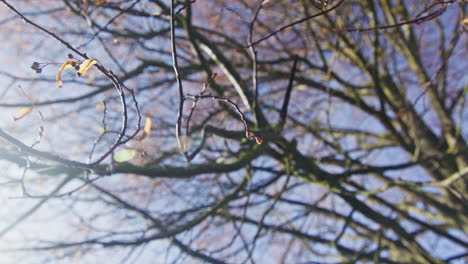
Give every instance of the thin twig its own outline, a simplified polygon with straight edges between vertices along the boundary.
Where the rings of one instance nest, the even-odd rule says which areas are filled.
[[[99,27],[99,29],[93,33],[92,37],[87,41],[79,46],[78,45],[78,49],[86,46],[87,45],[97,37],[100,32],[107,29],[107,27],[111,24],[118,18],[124,14],[129,10],[132,8],[142,0],[136,0],[135,2],[128,7],[124,9],[123,9],[116,15],[109,20],[103,27]],[[88,15],[88,19],[90,19],[89,17]]]
[[[178,87],[179,93],[179,104],[177,121],[176,126],[176,137],[178,144],[179,148],[182,152],[186,152],[186,147],[183,145],[181,137],[181,126],[183,113],[184,101],[184,93],[182,83],[179,72],[178,65],[177,56],[177,52],[175,40],[175,27],[174,22],[175,24],[174,9],[175,5],[174,4],[174,0],[171,0],[170,17],[171,41],[171,48],[174,72]]]
[[[244,114],[240,109],[238,105],[230,99],[228,98],[212,95],[211,94],[207,95],[194,95],[186,94],[185,99],[199,100],[204,99],[211,99],[227,103],[233,106],[236,110],[240,117],[245,129],[246,137],[250,139],[251,137],[255,138],[255,139],[258,144],[262,144],[263,138],[259,135],[250,130]]]
[[[291,94],[293,87],[294,80],[297,67],[297,63],[299,58],[297,55],[294,57],[294,61],[287,88],[282,107],[280,111],[280,120],[279,122],[280,126],[283,126],[286,120],[288,108],[289,103]]]
[[[26,219],[30,216],[35,212],[54,195],[62,189],[73,177],[72,176],[68,176],[57,186],[51,191],[49,195],[43,198],[37,203],[27,211],[20,216],[13,222],[7,226],[0,230],[0,238],[2,237],[10,231],[15,227]]]
[[[102,65],[100,63],[95,65],[101,73],[103,73],[113,84],[117,91],[119,95],[122,107],[122,123],[119,135],[112,145],[102,156],[92,163],[89,164],[85,167],[92,167],[99,164],[105,159],[119,146],[123,144],[128,122],[128,114],[123,85],[119,79],[112,71],[108,70]],[[5,0],[0,0],[4,4],[12,11],[18,15],[25,22],[49,35],[64,45],[69,49],[84,58],[89,59],[86,53],[81,52],[59,36],[27,18],[20,12],[16,8],[11,5]],[[60,160],[65,164],[69,161],[69,163],[76,163],[82,165],[83,163],[66,160],[61,158],[58,158],[50,154],[43,155],[42,153],[42,157],[47,156],[53,157],[54,161]],[[4,139],[8,135],[4,135]],[[17,144],[15,141],[11,143]],[[133,139],[133,136],[129,137]]]
[[[35,109],[39,117],[40,122],[38,130],[38,134],[35,141],[31,146],[31,148],[32,148],[38,144],[39,144],[41,140],[44,135],[44,128],[43,123],[44,125],[44,119],[41,111],[37,109]]]
[[[59,37],[54,33],[48,30],[36,23],[32,21],[26,17],[13,6],[10,4],[5,0],[0,0],[0,2],[4,3],[8,8],[19,16],[20,16],[23,21],[28,24],[46,33],[66,46],[66,47],[82,57],[88,60],[88,56],[84,53],[81,52],[63,39]]]
[[[97,165],[100,163],[110,155],[116,148],[122,144],[124,135],[125,135],[127,127],[128,119],[128,113],[125,96],[121,83],[118,79],[116,75],[111,71],[109,71],[109,76],[112,82],[113,82],[118,93],[120,98],[122,109],[122,116],[121,127],[120,132],[117,138],[114,142],[112,146],[98,159],[89,165],[93,166]]]
[[[187,118],[186,125],[186,131],[185,135],[188,136],[189,136],[190,128],[190,124],[191,118],[196,107],[198,101],[197,99],[193,101],[192,106],[190,110],[189,114]],[[217,73],[213,73],[211,77],[206,81],[204,82],[201,90],[199,94],[197,95],[202,96],[205,94],[207,87],[208,89],[209,84],[217,75]]]
[[[0,129],[0,137],[19,148],[20,151],[33,155],[40,158],[46,159],[52,161],[72,167],[88,168],[92,167],[90,165],[80,162],[72,160],[66,159],[60,157],[47,152],[40,151],[30,147],[13,137],[7,133]]]
[[[280,32],[288,28],[304,22],[306,21],[314,18],[328,13],[334,10],[340,6],[344,1],[345,0],[340,0],[337,4],[329,9],[306,17],[298,20],[294,22],[283,26],[279,28],[271,33],[252,43],[244,47],[247,48],[256,45],[265,40],[266,40]]]
[[[252,107],[255,116],[257,117],[258,99],[258,79],[257,54],[254,45],[252,45],[253,37],[253,33],[255,25],[255,23],[262,8],[264,0],[260,0],[260,1],[252,19],[249,25],[249,34],[248,38],[249,48],[251,54],[252,60],[252,83],[254,94],[254,101]]]
[[[180,14],[180,13],[190,5],[196,2],[198,0],[190,0],[189,2],[185,4],[178,10],[177,9],[176,15]]]
[[[425,16],[420,16],[415,19],[398,23],[391,25],[379,26],[367,28],[352,28],[343,30],[343,31],[350,32],[364,32],[368,31],[379,30],[395,28],[400,27],[404,25],[417,24],[424,22],[429,21],[438,17],[444,13],[447,9],[447,6],[443,6],[443,7]]]

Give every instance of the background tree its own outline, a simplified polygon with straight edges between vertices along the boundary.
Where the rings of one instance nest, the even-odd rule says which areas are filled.
[[[466,1],[351,1],[220,1],[98,0],[14,1],[0,0],[2,49],[0,104],[2,111],[0,163],[2,167],[2,200],[6,201],[0,222],[1,249],[6,259],[25,263],[105,261],[127,263],[441,263],[462,263],[468,261],[467,177],[468,173],[467,124],[467,28]]]

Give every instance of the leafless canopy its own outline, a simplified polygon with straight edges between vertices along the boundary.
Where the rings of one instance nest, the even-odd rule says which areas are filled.
[[[162,263],[468,263],[468,113],[466,105],[468,94],[468,18],[466,0],[360,0],[182,0],[0,0],[0,36],[2,45],[0,75],[0,106],[2,110],[0,130],[0,196],[5,205],[0,214],[0,251],[7,261],[23,263]]]

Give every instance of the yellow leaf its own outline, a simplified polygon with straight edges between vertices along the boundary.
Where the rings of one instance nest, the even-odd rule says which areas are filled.
[[[98,62],[94,59],[88,59],[81,63],[78,72],[78,76],[84,76],[88,70],[89,70],[91,66],[97,63]]]
[[[19,120],[26,116],[26,115],[30,113],[35,109],[32,107],[21,107],[18,112],[18,116],[16,117],[12,115],[12,116],[14,120],[15,121]]]
[[[135,150],[131,149],[123,149],[116,152],[113,157],[115,161],[120,162],[125,162],[130,160],[134,158],[137,153]]]
[[[463,26],[468,26],[468,18],[464,18],[461,23]]]
[[[107,3],[109,1],[107,0],[97,0],[95,4],[97,6],[99,6]]]
[[[258,144],[262,144],[263,142],[263,138],[261,136],[255,135],[254,135],[256,143]]]
[[[152,123],[151,118],[147,117],[146,116],[145,123],[143,131],[143,134],[141,138],[142,141],[144,138],[150,134]]]
[[[60,88],[61,88],[63,83],[62,84],[61,75],[63,71],[68,69],[76,67],[73,65],[76,65],[80,63],[79,61],[75,60],[66,60],[68,61],[64,62],[57,72],[56,75],[56,79],[57,87]]]

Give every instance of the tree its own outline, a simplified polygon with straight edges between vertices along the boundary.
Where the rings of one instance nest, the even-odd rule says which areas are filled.
[[[72,0],[52,1],[32,0],[12,1],[2,0],[2,42],[10,53],[2,56],[1,104],[4,118],[0,130],[3,198],[9,198],[1,222],[2,252],[8,256],[21,256],[23,261],[80,262],[103,260],[137,263],[173,262],[184,263],[460,263],[468,260],[467,157],[467,28],[466,1],[350,1],[246,1]],[[4,117],[13,113],[13,120]]]

